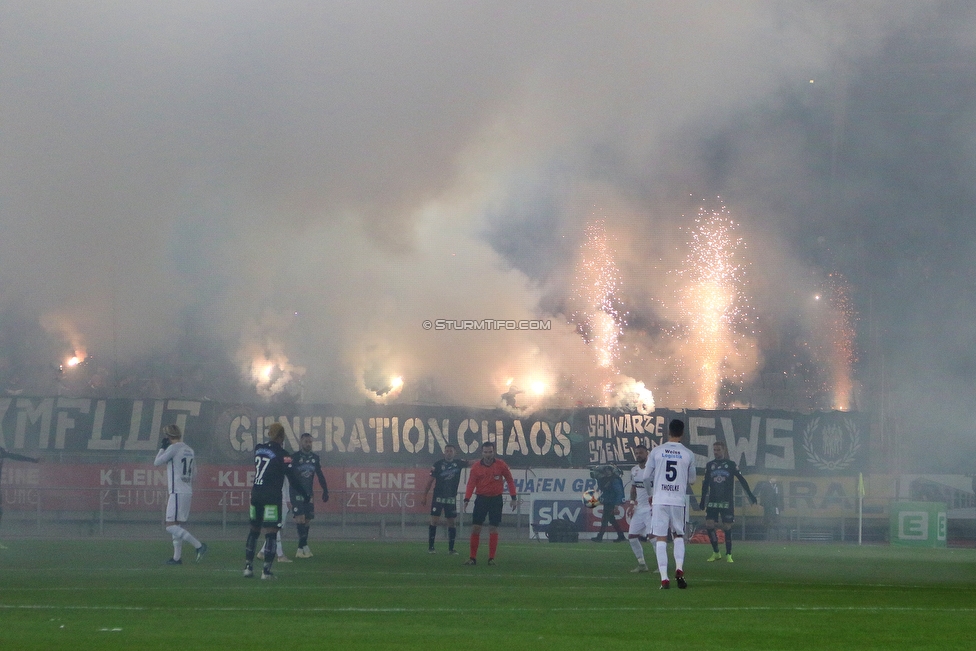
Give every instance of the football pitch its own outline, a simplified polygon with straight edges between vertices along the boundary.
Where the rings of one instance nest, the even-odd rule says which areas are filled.
[[[418,542],[315,542],[313,558],[275,565],[276,581],[242,578],[243,542],[213,542],[205,561],[196,565],[189,547],[182,567],[162,565],[172,547],[163,535],[159,541],[7,541],[0,554],[0,650],[15,651],[30,649],[167,649],[427,649],[627,649],[681,646],[738,649],[968,649],[976,645],[976,550],[804,544],[736,543],[733,563],[705,561],[711,551],[707,545],[689,545],[686,566],[689,589],[660,591],[657,573],[631,574],[635,561],[628,544],[557,544],[501,540],[497,566],[464,567],[467,544],[459,540],[460,556],[448,556],[443,541],[433,556]],[[648,544],[645,554],[653,567],[653,550]]]

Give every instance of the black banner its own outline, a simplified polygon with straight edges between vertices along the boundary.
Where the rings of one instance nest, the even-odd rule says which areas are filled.
[[[185,431],[185,439],[204,463],[251,463],[251,452],[272,422],[281,422],[287,434],[286,447],[297,450],[299,436],[306,431],[313,436],[313,449],[322,455],[324,465],[382,465],[408,467],[427,466],[441,456],[445,444],[454,444],[463,458],[478,458],[482,441],[495,441],[497,453],[515,467],[580,467],[600,463],[633,464],[633,446],[642,443],[651,447],[666,440],[667,422],[680,417],[686,424],[685,444],[697,454],[700,468],[711,458],[711,444],[718,440],[727,443],[731,456],[745,471],[807,476],[856,474],[867,467],[869,433],[866,415],[848,412],[797,413],[774,410],[658,410],[644,414],[597,408],[540,411],[523,414],[508,410],[408,405],[377,406],[321,405],[234,405],[206,401],[7,397],[0,399],[0,445],[8,450],[57,456],[65,460],[144,460],[155,454],[162,425],[176,423]]]

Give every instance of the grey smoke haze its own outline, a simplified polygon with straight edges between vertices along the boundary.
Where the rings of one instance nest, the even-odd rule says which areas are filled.
[[[179,375],[187,384],[179,390],[214,397],[240,396],[255,358],[278,361],[275,379],[301,378],[306,401],[361,401],[365,386],[397,374],[405,378],[403,398],[494,405],[507,379],[583,385],[599,380],[593,356],[571,322],[574,270],[586,222],[603,217],[616,249],[622,283],[619,299],[629,316],[619,370],[654,391],[659,406],[689,406],[687,351],[667,334],[678,320],[671,301],[691,222],[701,205],[728,207],[746,244],[750,299],[756,321],[741,399],[766,378],[786,374],[822,393],[825,371],[814,367],[807,344],[817,338],[810,299],[832,272],[847,278],[857,313],[856,405],[884,417],[885,436],[906,441],[900,455],[926,442],[926,470],[967,471],[960,461],[974,451],[976,356],[973,351],[976,220],[976,7],[967,2],[401,2],[2,3],[0,25],[0,382],[26,384],[80,348],[110,375]],[[422,330],[423,319],[551,318],[549,333],[439,333]]]

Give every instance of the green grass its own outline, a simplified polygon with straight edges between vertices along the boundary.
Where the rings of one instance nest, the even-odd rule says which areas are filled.
[[[448,556],[441,542],[438,555],[428,555],[424,543],[314,542],[314,558],[276,566],[277,582],[241,578],[243,543],[215,542],[204,563],[172,567],[160,565],[171,549],[165,537],[158,542],[86,541],[12,541],[0,553],[0,649],[102,649],[272,649],[494,649],[628,649],[663,646],[657,640],[676,639],[683,645],[737,649],[971,649],[976,608],[976,550],[944,550],[828,545],[737,543],[734,564],[704,562],[711,550],[707,545],[690,545],[686,565],[689,589],[660,591],[657,574],[630,574],[635,561],[628,544],[501,542],[497,566],[462,567],[465,554]],[[647,558],[653,566],[653,549],[647,545]]]

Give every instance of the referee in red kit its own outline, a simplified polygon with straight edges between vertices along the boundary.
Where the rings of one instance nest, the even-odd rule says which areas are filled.
[[[482,525],[487,517],[489,524],[489,554],[488,565],[493,565],[498,543],[498,527],[501,521],[504,487],[503,481],[507,482],[511,499],[511,505],[513,512],[517,507],[517,497],[515,485],[510,469],[504,461],[495,457],[495,443],[486,441],[482,446],[482,459],[471,467],[465,491],[464,506],[468,505],[473,493],[477,492],[473,511],[472,530],[470,541],[470,558],[464,565],[476,565]]]

